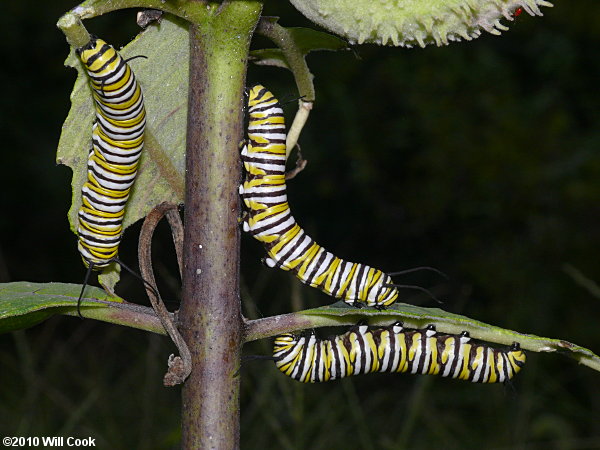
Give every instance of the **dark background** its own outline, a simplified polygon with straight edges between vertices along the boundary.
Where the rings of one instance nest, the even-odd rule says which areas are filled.
[[[600,164],[599,95],[600,4],[592,0],[560,1],[540,19],[523,14],[501,38],[485,34],[474,42],[412,50],[358,46],[358,58],[351,52],[311,54],[307,60],[316,77],[317,103],[299,143],[310,164],[289,186],[290,203],[298,220],[318,241],[341,256],[392,271],[420,265],[432,265],[451,275],[449,283],[427,273],[401,280],[431,288],[444,302],[444,309],[515,330],[570,340],[600,353],[600,289],[585,286],[573,272],[600,281]],[[319,385],[302,385],[281,376],[270,362],[250,362],[242,370],[242,443],[245,448],[472,448],[575,449],[600,448],[600,374],[559,355],[528,353],[528,365],[511,386],[483,386],[433,377],[373,375]],[[161,387],[166,358],[174,350],[165,338],[93,321],[57,317],[30,330],[0,336],[0,436],[94,436],[99,448],[168,448],[178,446],[180,390]],[[70,169],[54,164],[61,124],[67,114],[74,71],[62,67],[69,48],[54,22],[74,4],[64,1],[44,3],[29,1],[5,3],[1,30],[3,56],[0,134],[2,138],[0,242],[0,281],[82,282],[84,272],[66,216],[70,201]],[[244,235],[242,263],[244,309],[250,318],[330,303],[330,299],[282,273],[260,266],[261,246]],[[137,33],[132,10],[86,22],[89,30],[121,46]],[[282,99],[297,96],[291,75],[281,69],[249,67],[249,84],[262,81]],[[167,297],[177,301],[177,281],[167,230],[162,230],[164,242],[157,245],[158,273]],[[279,1],[266,6],[265,14],[280,15],[284,26],[310,25],[295,10]],[[145,304],[140,282],[126,275],[118,290],[125,298]],[[134,266],[137,225],[126,233],[120,256]],[[402,301],[436,307],[430,299],[407,291]],[[270,354],[270,343],[248,345],[245,354]],[[285,108],[290,123],[296,106],[294,101]]]

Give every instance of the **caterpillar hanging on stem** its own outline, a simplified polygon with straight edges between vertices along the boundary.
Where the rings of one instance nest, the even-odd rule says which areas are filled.
[[[270,267],[277,267],[293,273],[303,283],[317,288],[331,296],[342,299],[347,303],[354,306],[388,307],[399,298],[398,288],[418,289],[426,292],[436,299],[428,290],[417,286],[394,284],[390,275],[368,265],[350,262],[337,257],[318,244],[298,225],[291,212],[287,199],[285,175],[286,153],[286,131],[283,111],[276,97],[262,85],[257,85],[249,90],[248,111],[249,119],[247,144],[242,149],[241,156],[248,177],[240,187],[240,193],[248,212],[243,224],[244,230],[263,243],[268,254],[265,263]],[[426,267],[395,273],[399,274],[417,270],[433,270],[439,273],[436,269]]]

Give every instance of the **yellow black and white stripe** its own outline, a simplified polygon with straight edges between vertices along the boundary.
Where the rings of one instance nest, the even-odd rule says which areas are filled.
[[[349,262],[335,256],[316,243],[296,222],[292,215],[287,201],[285,175],[286,149],[286,133],[283,112],[277,99],[264,86],[258,85],[250,89],[248,107],[249,116],[248,141],[241,153],[247,175],[246,181],[240,186],[240,193],[248,210],[248,214],[244,222],[244,229],[265,245],[268,255],[265,261],[268,266],[276,267],[293,272],[302,282],[355,306],[386,307],[395,302],[398,296],[398,290],[392,286],[392,278],[381,271],[363,264]]]
[[[405,330],[400,322],[390,326],[370,329],[366,324],[359,324],[344,334],[324,339],[318,339],[313,332],[306,336],[297,336],[289,333],[278,336],[275,340],[273,355],[278,369],[291,378],[306,383],[322,382],[359,374],[378,372],[407,372],[413,374],[432,374],[480,383],[501,383],[510,380],[524,365],[526,358],[518,343],[514,343],[509,350],[495,349],[483,344],[471,344],[469,334],[464,332],[460,335],[452,335],[437,333],[433,325],[421,330]]]
[[[126,203],[137,173],[139,159],[144,143],[144,134],[146,118],[142,91],[129,65],[115,49],[99,38],[93,37],[90,42],[76,51],[88,72],[95,102],[96,120],[93,126],[92,147],[88,159],[87,179],[82,189],[82,205],[79,211],[78,247],[85,265],[98,269],[106,267],[117,255],[122,233],[122,222]]]

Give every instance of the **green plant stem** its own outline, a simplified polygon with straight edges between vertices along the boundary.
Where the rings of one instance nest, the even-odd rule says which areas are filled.
[[[353,325],[358,321],[353,318],[340,317],[342,318],[305,315],[298,313],[291,313],[276,316],[272,316],[254,320],[245,320],[245,342],[249,342],[274,336],[279,334],[320,327],[329,326],[334,326]]]
[[[288,30],[280,25],[272,18],[266,18],[262,17],[256,29],[258,33],[270,39],[282,52],[287,62],[288,67],[292,72],[301,98],[299,101],[299,107],[288,133],[286,140],[286,159],[289,158],[290,153],[297,143],[302,129],[304,126],[312,109],[316,96],[313,80],[313,76],[310,71],[306,62],[305,55]]]
[[[90,36],[81,21],[81,18],[75,15],[67,13],[59,19],[57,26],[62,30],[66,37],[69,44],[76,48],[82,47],[90,41]]]
[[[429,324],[434,324],[439,332],[453,334],[468,331],[473,338],[496,344],[508,345],[518,341],[524,350],[539,352],[558,352],[600,372],[600,358],[589,350],[566,341],[521,333],[489,325],[467,317],[454,314],[435,308],[427,308],[399,303],[386,310],[380,311],[371,308],[357,309],[340,304],[254,320],[244,320],[244,342],[267,338],[279,334],[313,328],[332,326],[347,326],[355,324],[360,320],[368,320],[371,325],[385,325],[401,320],[407,328],[422,328]],[[47,283],[14,282],[0,284],[0,332],[4,332],[29,327],[55,314],[77,315],[77,305],[82,286],[68,283]],[[112,298],[99,288],[89,287],[82,300],[81,311],[84,317],[122,325],[157,333],[167,334],[151,308],[125,302],[119,298]]]
[[[250,41],[261,10],[261,3],[248,1],[225,2],[202,23],[190,26],[190,84],[186,157],[186,178],[183,286],[182,302],[179,316],[180,328],[192,355],[193,371],[182,389],[182,448],[231,449],[239,447],[239,371],[242,340],[242,323],[239,288],[239,225],[240,203],[238,190],[241,173],[239,151],[242,134],[245,76]]]
[[[107,302],[96,300],[98,307],[87,307],[92,301],[88,300],[85,307],[82,308],[82,315],[87,319],[93,319],[115,324],[126,326],[165,335],[167,334],[159,319],[151,308],[131,303],[121,303]],[[64,314],[78,317],[76,309],[71,307]]]
[[[204,20],[212,12],[218,8],[221,3],[196,0],[197,1],[183,0],[87,0],[78,5],[63,16],[59,21],[58,27],[62,29],[61,23],[67,16],[75,16],[81,19],[90,19],[116,10],[120,10],[130,8],[156,9],[181,17],[193,23],[199,23]]]
[[[266,37],[272,41],[282,52],[286,59],[288,65],[294,76],[297,87],[300,94],[306,102],[314,102],[315,98],[315,91],[313,81],[313,77],[308,67],[305,59],[305,55],[297,45],[290,32],[271,18],[262,18],[257,27],[257,33]]]
[[[359,312],[346,315],[319,315],[316,309],[300,312],[268,317],[256,320],[246,320],[244,324],[244,341],[248,342],[274,336],[282,333],[293,332],[311,328],[339,326],[350,326],[367,317],[372,325],[384,325],[400,320],[409,328],[423,328],[426,324],[433,323],[439,332],[457,334],[466,329],[473,338],[496,344],[507,345],[514,341],[519,342],[524,350],[536,352],[558,352],[596,371],[600,371],[600,357],[587,349],[560,339],[554,339],[516,332],[491,326],[474,320],[459,320],[434,314],[420,314],[420,316],[398,312],[393,315],[385,311],[364,315]],[[85,317],[137,328],[157,333],[166,334],[160,323],[151,309],[128,303],[102,302],[96,301],[101,305],[105,305],[105,308],[84,307],[83,312]],[[70,307],[67,314],[76,315],[75,307]],[[440,311],[432,307],[431,311]],[[427,312],[427,307],[421,309]]]

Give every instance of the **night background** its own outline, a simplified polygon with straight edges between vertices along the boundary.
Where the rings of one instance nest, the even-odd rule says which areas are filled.
[[[449,282],[430,273],[410,275],[400,281],[430,288],[443,302],[442,309],[517,331],[566,340],[600,353],[600,263],[600,97],[597,90],[600,77],[600,3],[592,0],[558,1],[539,18],[522,14],[500,38],[485,33],[475,41],[421,49],[383,48],[364,44],[353,51],[310,53],[307,61],[314,76],[318,100],[299,141],[308,167],[287,184],[290,204],[299,223],[322,245],[347,260],[363,262],[390,272],[423,265],[433,266],[449,274]],[[242,447],[280,449],[383,448],[600,449],[600,374],[560,355],[528,353],[527,365],[510,386],[478,385],[436,377],[377,374],[317,385],[302,385],[281,375],[270,361],[249,361],[242,369]],[[95,436],[98,448],[177,448],[179,439],[180,390],[161,386],[168,355],[176,350],[165,337],[99,322],[59,316],[28,330],[0,335],[0,436]],[[0,242],[0,282],[21,281],[82,283],[85,271],[66,218],[70,203],[70,168],[55,165],[55,153],[76,71],[62,67],[69,48],[55,21],[76,3],[64,1],[38,3],[30,0],[4,3],[2,34],[3,56],[0,134],[2,138]],[[248,236],[242,236],[242,300],[246,317],[255,318],[332,303],[331,299],[285,273],[261,266],[262,247]],[[155,246],[156,273],[164,297],[177,307],[179,282],[167,226],[162,224]],[[86,28],[119,47],[137,34],[134,10],[86,21]],[[282,100],[298,96],[291,74],[283,69],[249,66],[248,86],[261,81]],[[281,16],[281,25],[317,27],[284,2],[267,2],[264,14]],[[125,274],[116,291],[127,300],[148,305],[141,282]],[[126,231],[119,256],[135,267],[138,224]],[[406,290],[401,301],[427,306],[439,306],[430,298]],[[271,354],[271,342],[258,342],[244,347],[244,355]],[[294,100],[284,107],[289,125],[297,104]]]

